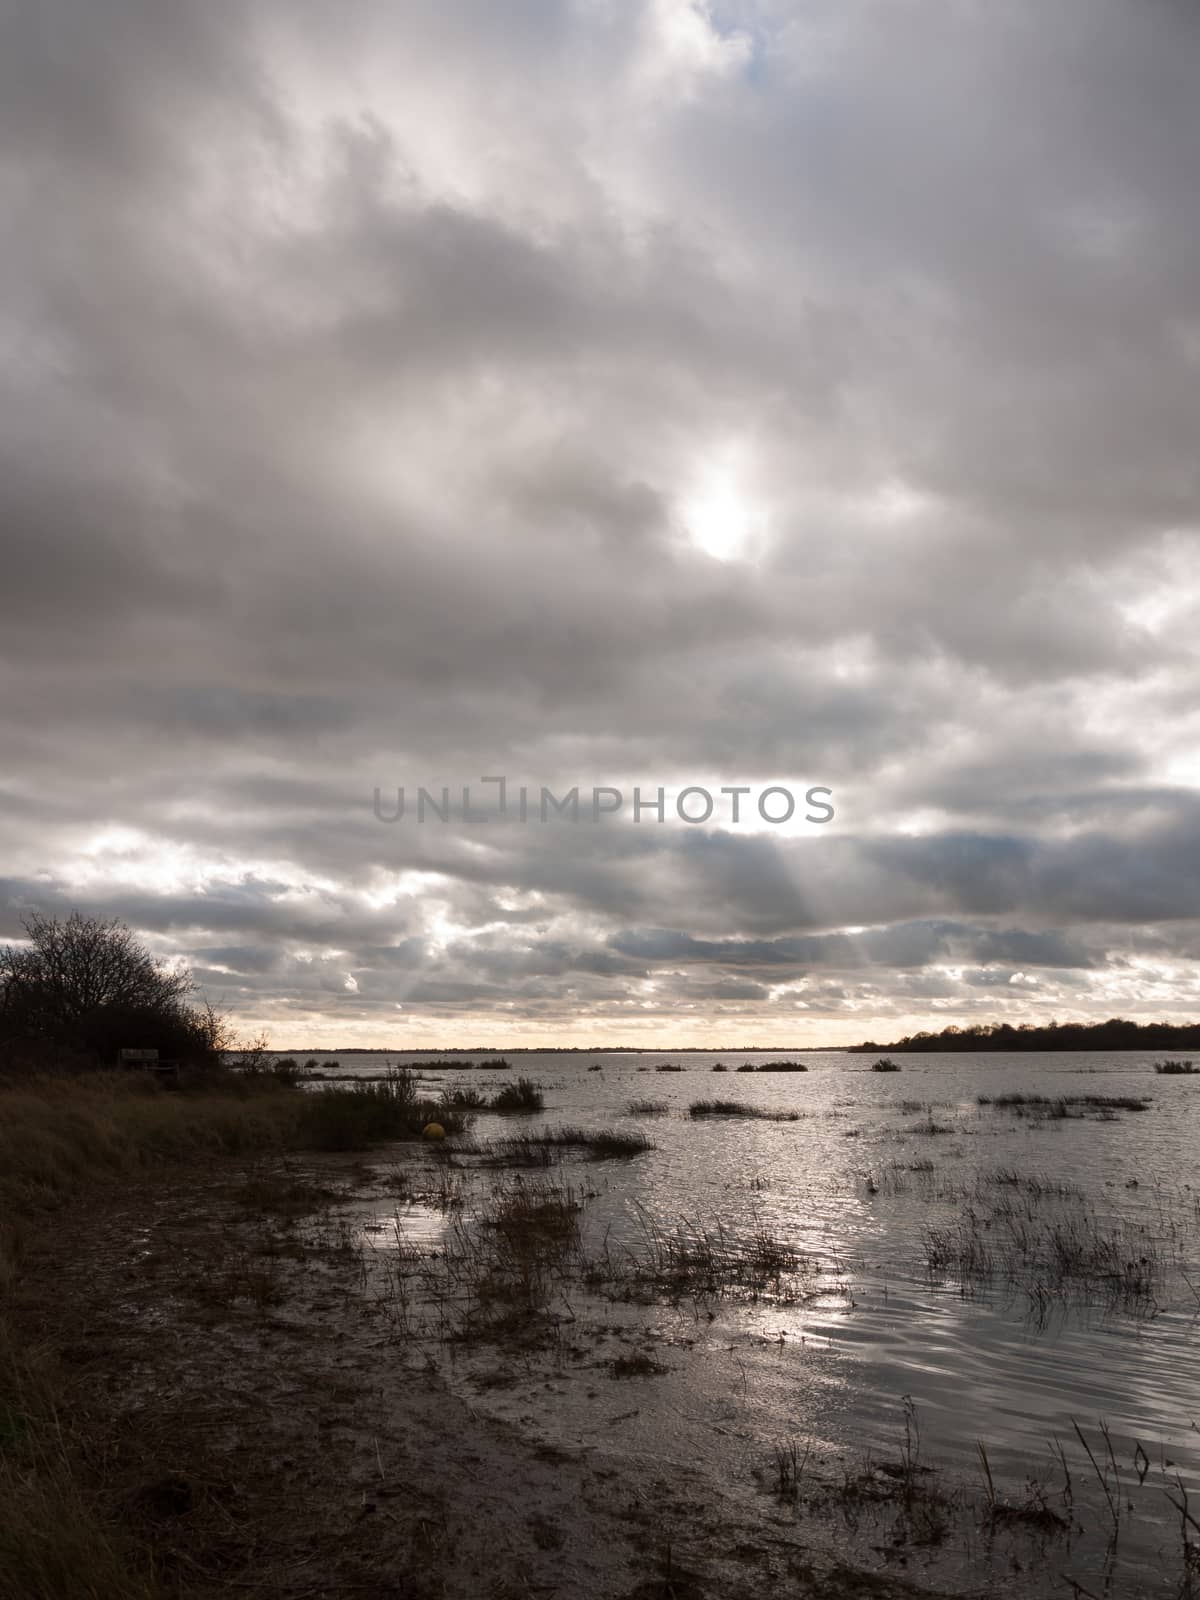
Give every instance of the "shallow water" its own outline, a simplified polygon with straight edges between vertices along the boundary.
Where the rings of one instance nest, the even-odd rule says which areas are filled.
[[[462,1081],[487,1090],[521,1073],[544,1086],[547,1110],[534,1118],[477,1117],[477,1137],[556,1125],[637,1126],[657,1148],[632,1160],[563,1165],[565,1179],[587,1178],[587,1236],[616,1248],[682,1222],[748,1234],[760,1226],[809,1258],[808,1293],[700,1307],[607,1308],[610,1327],[651,1327],[668,1371],[632,1387],[561,1375],[546,1394],[540,1425],[563,1440],[612,1448],[617,1417],[622,1448],[682,1463],[706,1462],[728,1482],[750,1485],[752,1471],[784,1440],[826,1457],[896,1456],[906,1395],[916,1405],[923,1460],[980,1484],[979,1440],[1006,1491],[1033,1473],[1057,1476],[1048,1441],[1063,1443],[1094,1527],[1066,1564],[1080,1582],[1107,1569],[1099,1538],[1105,1503],[1074,1428],[1077,1423],[1100,1458],[1105,1419],[1124,1496],[1123,1558],[1148,1566],[1176,1541],[1165,1493],[1177,1473],[1194,1493],[1200,1485],[1200,1371],[1194,1358],[1200,1297],[1200,1229],[1192,1185],[1200,1149],[1200,1081],[1154,1075],[1154,1053],[901,1056],[899,1074],[872,1074],[869,1057],[834,1051],[802,1055],[807,1073],[737,1074],[736,1066],[780,1055],[516,1055],[510,1072],[466,1070],[456,1058],[420,1053],[390,1058],[435,1078],[431,1091]],[[928,1231],[965,1222],[999,1260],[1006,1243],[1057,1222],[1116,1236],[1123,1263],[1147,1289],[1131,1296],[1092,1274],[1074,1282],[1045,1265],[966,1282],[951,1268],[929,1269]],[[980,1095],[1148,1096],[1149,1110],[1047,1120],[977,1103]],[[743,1101],[767,1113],[799,1113],[799,1121],[688,1118],[689,1103],[714,1096]],[[497,1390],[487,1401],[495,1411],[528,1418],[530,1397]],[[341,1055],[341,1075],[378,1074],[384,1058]],[[436,1235],[436,1214],[414,1211],[411,1244],[428,1245]],[[634,1097],[668,1102],[669,1115],[631,1118],[625,1108]],[[1137,1444],[1154,1465],[1140,1487],[1132,1464]],[[1074,1191],[1029,1195],[1029,1178]],[[1176,1577],[1146,1582],[1144,1593],[1172,1592]]]

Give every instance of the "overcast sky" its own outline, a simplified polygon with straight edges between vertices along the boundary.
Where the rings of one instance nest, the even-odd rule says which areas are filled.
[[[1196,535],[1200,458],[1200,8],[1185,0],[304,0],[0,0],[0,659],[0,940],[33,909],[123,916],[161,954],[188,959],[211,1000],[280,1043],[838,1043],[981,1019],[1196,1016],[1200,954],[1200,619]],[[504,774],[514,786],[582,789],[581,821],[417,822],[414,792]],[[788,825],[718,806],[708,824],[679,821],[671,796],[690,785],[787,786],[801,802]],[[629,815],[633,785],[667,788],[667,821]],[[590,820],[592,785],[622,789],[622,814]],[[799,821],[812,785],[833,790],[831,822]],[[372,797],[405,785],[403,820],[379,822]]]

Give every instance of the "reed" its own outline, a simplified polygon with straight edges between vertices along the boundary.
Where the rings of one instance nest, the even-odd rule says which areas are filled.
[[[507,1085],[497,1093],[491,1102],[490,1107],[493,1111],[504,1113],[531,1113],[543,1111],[545,1105],[544,1096],[539,1086],[526,1077],[519,1077],[515,1083]]]

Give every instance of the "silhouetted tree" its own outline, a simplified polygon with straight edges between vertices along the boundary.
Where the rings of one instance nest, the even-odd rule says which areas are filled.
[[[225,1021],[206,1004],[188,1004],[196,989],[189,971],[154,958],[119,919],[104,921],[75,912],[63,920],[35,913],[24,922],[27,943],[0,948],[0,1046],[10,1054],[24,1046],[46,1047],[101,1062],[111,1062],[122,1047],[156,1048],[165,1059],[214,1060],[231,1043]]]

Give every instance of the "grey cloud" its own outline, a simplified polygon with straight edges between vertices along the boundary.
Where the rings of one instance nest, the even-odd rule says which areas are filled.
[[[0,938],[33,906],[119,915],[230,994],[240,1015],[382,1030],[398,1006],[479,1027],[506,1007],[549,1027],[630,1014],[693,1004],[783,1028],[768,990],[795,978],[794,1015],[916,1019],[1034,1003],[1000,974],[1028,971],[1064,1012],[1189,1005],[1195,982],[1196,496],[1199,212],[1192,175],[1200,33],[1188,7],[1075,0],[1059,8],[726,5],[705,64],[673,54],[655,8],[417,3],[404,9],[257,0],[233,14],[136,0],[53,0],[0,10],[0,348],[7,402],[0,416],[0,671]],[[385,829],[369,815],[374,784],[463,783],[496,770],[533,783],[829,783],[839,818],[815,839],[723,828]],[[688,534],[723,493],[746,511],[744,559],[714,560]]]

